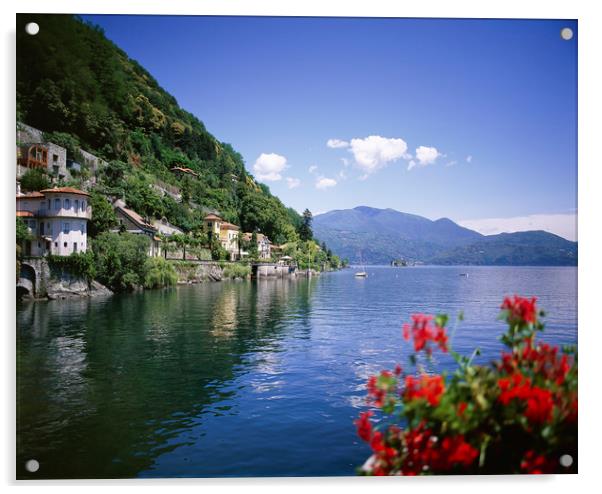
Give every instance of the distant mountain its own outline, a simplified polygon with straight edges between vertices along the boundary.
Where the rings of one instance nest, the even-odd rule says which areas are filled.
[[[331,211],[314,217],[314,233],[321,241],[325,241],[334,252],[352,263],[385,264],[397,259],[434,264],[517,265],[577,265],[577,244],[545,231],[519,232],[485,236],[477,232],[460,226],[446,217],[433,221],[420,216],[396,211],[392,209],[380,209],[360,206],[353,209]]]

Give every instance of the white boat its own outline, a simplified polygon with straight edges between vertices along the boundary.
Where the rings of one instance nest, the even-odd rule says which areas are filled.
[[[360,262],[362,266],[362,271],[359,271],[355,273],[355,277],[360,278],[365,278],[369,275],[368,274],[365,269],[365,265],[363,265],[363,261],[362,256],[360,251]]]

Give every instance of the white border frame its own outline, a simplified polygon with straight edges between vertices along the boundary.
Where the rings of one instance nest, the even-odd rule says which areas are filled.
[[[1,231],[6,233],[8,241],[0,243],[5,266],[2,302],[10,319],[2,329],[2,368],[5,381],[0,406],[3,446],[0,450],[2,477],[5,483],[23,486],[27,491],[36,485],[52,492],[83,487],[97,489],[128,487],[135,490],[162,489],[172,485],[195,492],[201,489],[244,489],[250,492],[280,491],[303,492],[308,489],[341,487],[352,492],[363,492],[367,489],[418,489],[422,492],[472,492],[505,493],[509,490],[544,489],[550,492],[564,492],[572,488],[587,490],[600,483],[597,475],[601,427],[595,422],[602,407],[598,393],[602,391],[595,367],[602,338],[597,315],[598,282],[602,274],[600,267],[601,223],[595,214],[602,209],[599,190],[601,167],[597,146],[602,130],[598,117],[602,114],[600,51],[602,44],[602,31],[595,1],[542,1],[508,0],[504,1],[440,0],[405,1],[395,4],[389,0],[345,0],[284,2],[276,0],[184,0],[129,2],[111,0],[73,1],[13,0],[12,4],[2,3],[2,24],[4,63],[0,82],[5,111],[1,123],[3,165]],[[10,164],[14,163],[15,67],[15,12],[145,14],[315,16],[386,17],[506,18],[545,18],[578,19],[579,53],[578,183],[579,283],[578,301],[579,313],[580,386],[581,390],[579,429],[579,474],[571,476],[442,477],[393,479],[341,478],[222,479],[78,481],[15,482],[15,326],[14,253],[11,240],[14,229],[14,170]]]

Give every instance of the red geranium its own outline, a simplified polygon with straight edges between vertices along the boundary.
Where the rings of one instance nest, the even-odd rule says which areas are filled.
[[[472,364],[472,357],[463,356],[450,349],[445,326],[447,316],[413,315],[411,324],[403,324],[403,335],[406,340],[413,339],[414,352],[424,351],[430,357],[433,344],[450,353],[459,365],[454,374],[428,375],[414,354],[409,358],[412,365],[418,367],[416,372],[405,374],[399,364],[393,372],[384,371],[368,380],[368,391],[372,403],[382,408],[383,416],[390,415],[392,422],[383,418],[376,427],[370,422],[371,412],[364,412],[356,422],[358,435],[371,446],[373,454],[361,472],[372,475],[412,475],[448,473],[555,473],[576,471],[576,463],[564,468],[557,459],[564,454],[577,458],[577,355],[573,349],[560,350],[541,341],[535,341],[536,332],[544,330],[544,324],[539,321],[535,298],[529,299],[515,296],[504,300],[502,307],[509,329],[500,339],[510,349],[502,354],[501,361],[491,366],[480,366]]]

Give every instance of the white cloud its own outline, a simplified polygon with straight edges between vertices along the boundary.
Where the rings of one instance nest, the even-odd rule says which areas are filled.
[[[407,144],[403,139],[397,138],[385,138],[380,136],[372,135],[363,139],[357,138],[352,139],[350,143],[350,150],[354,156],[357,166],[367,174],[371,173],[402,157],[406,158]]]
[[[339,179],[344,180],[348,179],[347,178],[347,175],[344,169],[343,169],[339,171],[338,175]]]
[[[336,186],[337,185],[337,181],[335,179],[323,177],[319,177],[315,185],[317,189],[325,189]]]
[[[334,149],[339,148],[345,148],[349,146],[349,142],[337,139],[329,139],[327,142],[327,146]]]
[[[297,178],[290,177],[286,177],[286,179],[287,185],[289,189],[293,189],[299,187],[301,183],[301,180]]]
[[[349,160],[346,158],[341,158],[341,161],[345,167],[348,167],[349,165]]]
[[[445,165],[446,167],[453,166],[457,164],[457,161],[455,160],[454,160],[447,162]]]
[[[577,216],[574,212],[570,214],[537,214],[525,216],[505,218],[492,218],[469,220],[458,221],[458,224],[477,231],[485,235],[491,235],[506,232],[510,233],[513,232],[535,230],[544,230],[555,234],[572,241],[577,240]]]
[[[436,160],[441,155],[435,147],[419,146],[416,150],[415,155],[416,153],[416,158],[418,162],[422,166],[427,166],[425,165],[433,164]]]
[[[312,174],[316,171],[317,171],[318,167],[317,165],[311,165],[308,169],[309,173],[313,173]]]
[[[262,153],[257,159],[253,167],[258,179],[265,181],[278,181],[282,179],[281,173],[286,167],[286,163],[287,161],[285,157],[274,153]]]
[[[414,160],[410,160],[408,164],[408,168],[407,169],[408,171],[415,167],[416,166],[416,162]]]
[[[468,155],[466,158],[466,162],[471,163],[473,158],[473,156],[472,155]]]

